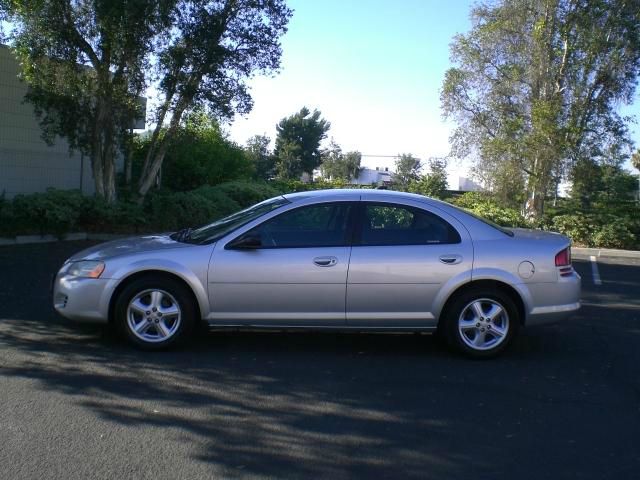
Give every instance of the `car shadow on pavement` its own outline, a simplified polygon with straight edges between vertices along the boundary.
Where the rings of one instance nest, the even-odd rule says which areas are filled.
[[[53,317],[48,321],[0,320],[0,345],[5,352],[0,375],[37,381],[40,388],[67,396],[69,400],[116,428],[155,428],[173,443],[188,444],[192,460],[207,463],[218,476],[257,476],[299,478],[391,477],[416,478],[477,478],[518,471],[521,465],[514,460],[493,461],[506,446],[514,448],[510,438],[526,435],[527,414],[522,413],[523,400],[536,400],[535,382],[542,380],[529,370],[537,349],[554,350],[540,335],[527,336],[511,353],[497,361],[473,362],[451,355],[430,336],[416,335],[248,333],[214,332],[202,336],[183,349],[166,352],[140,352],[123,343],[107,328],[65,324]],[[531,474],[545,466],[531,464]],[[522,386],[534,383],[532,392]],[[524,368],[525,375],[513,375]]]

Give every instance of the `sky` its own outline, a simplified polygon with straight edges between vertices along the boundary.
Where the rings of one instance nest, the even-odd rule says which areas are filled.
[[[329,134],[345,151],[356,150],[363,153],[363,166],[393,167],[394,158],[373,158],[365,155],[396,155],[400,153],[410,153],[424,160],[434,156],[446,156],[449,151],[448,137],[454,125],[443,120],[440,108],[439,93],[445,72],[449,67],[449,45],[456,33],[465,33],[471,28],[469,13],[473,0],[289,0],[288,5],[295,10],[287,33],[282,40],[283,53],[281,72],[272,78],[256,77],[250,83],[255,108],[247,117],[238,117],[227,129],[232,139],[242,145],[255,134],[265,134],[274,139],[276,122],[305,106],[319,109],[331,125]],[[468,176],[468,163],[452,160],[449,165],[449,184],[455,183],[457,176]],[[640,101],[636,101],[634,107],[624,111],[639,113]],[[640,145],[640,135],[636,126],[634,136]]]
[[[290,0],[288,5],[295,10],[283,41],[282,71],[273,78],[258,77],[250,82],[254,104],[253,110],[246,118],[238,117],[228,129],[232,139],[242,145],[254,134],[265,134],[274,139],[276,122],[305,106],[319,109],[332,126],[328,134],[346,151],[357,150],[366,155],[396,155],[400,153],[411,153],[422,159],[448,154],[448,137],[451,126],[442,121],[439,105],[439,89],[449,62],[448,46],[455,33],[467,31],[470,27],[468,15],[471,2],[464,0],[439,1],[433,0],[322,0]],[[393,158],[374,158],[364,156],[363,166],[393,166]]]

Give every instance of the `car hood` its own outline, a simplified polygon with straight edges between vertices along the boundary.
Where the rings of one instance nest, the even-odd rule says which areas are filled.
[[[160,234],[158,235],[150,235],[120,239],[100,244],[77,253],[70,258],[69,261],[86,260],[101,260],[118,256],[134,254],[168,249],[185,248],[193,245],[175,241],[170,238],[169,234]]]

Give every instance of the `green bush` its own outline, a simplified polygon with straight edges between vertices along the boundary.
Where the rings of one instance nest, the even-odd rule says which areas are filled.
[[[66,191],[53,189],[49,189],[45,192],[26,195],[19,195],[14,198],[12,204],[12,226],[16,231],[27,234],[45,234],[50,233],[60,236],[77,228],[86,199],[79,191],[73,190]]]
[[[472,209],[481,204],[489,203],[494,205],[498,205],[493,199],[490,193],[486,192],[467,192],[451,201],[456,205],[462,208]]]
[[[175,193],[159,192],[151,195],[147,200],[146,209],[149,215],[151,228],[159,230],[176,230],[182,228],[200,226],[239,210],[241,206],[226,196],[219,196],[216,202],[212,198],[195,192],[181,192]]]
[[[274,180],[269,182],[268,184],[283,194],[316,190],[343,188],[369,188],[369,186],[353,185],[349,185],[345,180],[319,180],[312,182],[303,182],[299,180],[293,180],[289,179],[287,180],[282,179],[278,180]]]
[[[558,215],[552,219],[552,229],[570,237],[575,244],[581,246],[601,248],[612,248],[627,249],[640,248],[640,243],[638,235],[638,222],[630,217],[606,214],[582,214]]]
[[[14,229],[14,223],[12,203],[6,200],[3,194],[0,198],[0,237],[5,236],[9,236]]]
[[[500,206],[492,200],[489,194],[482,192],[468,192],[452,201],[455,205],[468,210],[477,215],[505,227],[515,227],[530,228],[532,225],[515,209]]]
[[[578,215],[569,214],[565,215],[558,215],[552,218],[551,230],[556,231],[570,237],[575,244],[585,246],[593,246],[592,232],[596,229],[595,218],[590,215]]]
[[[638,240],[637,236],[632,233],[631,226],[625,222],[614,222],[599,226],[593,235],[593,241],[594,245],[600,248],[607,248],[624,249],[639,248]]]
[[[217,191],[233,200],[243,208],[245,208],[272,197],[280,195],[279,191],[265,183],[257,183],[237,181],[219,184],[213,187],[204,187],[194,190],[194,193]]]
[[[172,231],[185,227],[194,227],[205,224],[280,193],[345,186],[340,182],[321,182],[307,183],[292,181],[261,183],[236,181],[212,186],[204,186],[188,192],[153,191],[142,206],[124,199],[111,206],[100,199],[83,196],[77,191],[48,190],[43,193],[16,196],[11,202],[0,195],[0,236],[52,233],[59,236],[75,231],[130,233],[158,231]],[[576,245],[605,248],[640,249],[640,209],[635,205],[624,210],[602,208],[584,213],[576,213],[568,208],[550,208],[548,214],[536,223],[536,227],[559,232],[570,237]],[[532,227],[516,210],[499,206],[488,194],[472,191],[452,201],[457,205],[500,225],[510,227]]]
[[[87,231],[92,232],[135,233],[147,231],[149,227],[148,223],[148,218],[142,206],[132,201],[119,201],[114,205],[110,205],[102,199],[96,198],[87,198],[78,223]]]
[[[216,120],[201,111],[195,111],[185,116],[184,120],[179,127],[165,155],[162,170],[162,187],[177,191],[186,192],[204,185],[214,185],[231,180],[251,178],[255,175],[255,167],[249,157],[241,147],[230,140],[225,134]],[[151,144],[151,136],[141,135],[135,138],[133,156],[133,179],[139,178],[143,163]]]
[[[470,209],[474,214],[491,221],[503,227],[522,228],[531,228],[531,223],[526,220],[517,210],[497,206],[497,205],[486,203],[484,204],[480,204]]]

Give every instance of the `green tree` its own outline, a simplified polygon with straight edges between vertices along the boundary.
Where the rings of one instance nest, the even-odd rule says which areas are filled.
[[[588,209],[597,198],[598,194],[603,189],[602,172],[600,165],[594,160],[585,158],[578,161],[572,170],[570,179],[571,183],[570,195],[572,199],[578,201],[580,205],[583,209]]]
[[[249,160],[254,166],[256,177],[262,180],[269,180],[274,176],[275,170],[275,159],[270,150],[271,139],[265,135],[255,135],[248,140],[245,149],[245,153]]]
[[[447,161],[443,158],[431,158],[428,162],[429,172],[417,179],[410,182],[407,189],[410,192],[437,198],[443,198],[448,187],[446,167],[447,169]]]
[[[411,154],[400,154],[395,163],[395,170],[394,182],[398,184],[402,188],[407,188],[407,187],[411,181],[416,181],[420,176],[420,171],[422,167],[421,161]]]
[[[300,147],[297,143],[289,142],[280,145],[280,150],[276,157],[275,168],[277,178],[281,180],[294,179],[298,179],[303,172],[302,165],[302,151]]]
[[[640,10],[635,2],[615,0],[501,0],[494,3],[477,5],[471,11],[473,29],[468,34],[456,36],[451,46],[451,56],[455,66],[447,71],[441,93],[442,108],[446,117],[454,119],[459,124],[452,137],[452,151],[458,156],[473,156],[476,160],[476,168],[495,178],[512,179],[516,171],[526,190],[526,211],[529,218],[542,215],[545,196],[556,186],[561,176],[581,159],[605,156],[608,145],[622,145],[628,157],[631,148],[626,118],[621,117],[616,106],[632,100],[640,65]]]
[[[304,106],[300,111],[288,117],[282,119],[276,126],[277,134],[274,153],[277,159],[277,163],[287,162],[291,159],[285,159],[283,155],[291,153],[292,145],[296,145],[296,154],[300,160],[299,165],[294,168],[292,164],[277,168],[281,174],[285,172],[293,178],[297,178],[303,173],[312,174],[322,161],[322,152],[319,145],[325,139],[331,123],[321,117],[321,112],[317,110],[311,111]]]
[[[156,114],[157,126],[152,135],[150,149],[144,161],[139,186],[139,193],[142,198],[154,183],[168,149],[178,129],[183,114],[196,105],[203,107],[209,114],[218,118],[232,118],[235,113],[247,113],[253,106],[245,81],[257,73],[267,73],[279,70],[281,54],[280,38],[284,34],[292,12],[286,5],[284,0],[219,0],[214,2],[206,0],[182,0],[178,2],[171,35],[157,54],[157,74],[160,78],[159,89],[162,99]],[[165,120],[169,119],[167,127],[163,132]]]
[[[11,23],[8,39],[21,64],[21,76],[30,87],[26,100],[32,103],[43,131],[43,139],[52,144],[57,136],[65,137],[72,150],[79,150],[91,159],[96,192],[110,202],[115,201],[115,158],[127,145],[127,131],[141,112],[138,98],[146,89],[145,72],[150,68],[150,56],[158,36],[169,27],[174,1],[138,1],[134,2],[97,0],[90,2],[19,0],[0,0],[0,19]]]
[[[162,185],[176,191],[187,191],[195,189],[203,185],[214,185],[232,180],[247,179],[254,175],[254,166],[242,148],[231,141],[224,135],[217,121],[211,118],[203,111],[196,111],[184,116],[183,121],[177,131],[173,141],[167,151],[162,172]],[[136,158],[140,167],[151,145],[151,139],[149,135],[145,135],[137,145]]]
[[[573,169],[571,178],[572,184],[570,192],[571,198],[579,202],[581,207],[587,209],[592,207],[594,202],[600,201],[605,202],[618,202],[632,199],[634,194],[637,190],[637,177],[624,169],[619,161],[616,161],[601,165],[592,160],[582,160]]]
[[[361,153],[356,151],[352,151],[345,154],[340,147],[332,140],[330,146],[324,153],[322,157],[322,163],[320,166],[323,176],[328,179],[333,180],[340,179],[348,182],[358,177],[361,169]]]

